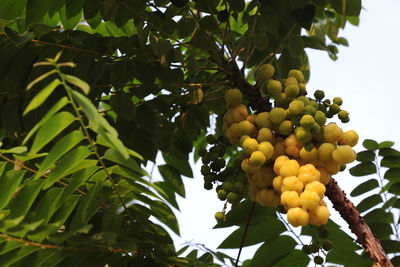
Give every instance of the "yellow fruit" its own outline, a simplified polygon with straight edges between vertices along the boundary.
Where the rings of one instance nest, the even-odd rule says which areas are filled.
[[[248,194],[250,198],[252,201],[256,201],[256,197],[258,192],[259,192],[261,188],[260,188],[254,183],[250,183],[248,190]]]
[[[285,81],[284,83],[286,87],[287,86],[292,85],[292,84],[297,85],[298,83],[297,79],[294,77],[288,77]]]
[[[320,173],[320,177],[319,181],[323,184],[326,185],[330,181],[330,177],[331,178],[329,173],[328,172],[325,168],[317,168],[317,169]]]
[[[275,173],[274,173],[272,168],[264,167],[262,168],[254,174],[252,180],[254,180],[254,182],[258,187],[263,188],[271,187],[273,182],[274,176],[275,178]]]
[[[303,147],[300,151],[300,158],[305,162],[312,162],[317,160],[318,156],[318,151],[315,147],[310,151],[309,152]]]
[[[294,115],[297,115],[302,114],[302,113],[304,109],[304,104],[301,100],[297,100],[297,99],[290,102],[289,107],[289,112]]]
[[[287,154],[296,158],[300,157],[299,156],[300,150],[301,149],[303,145],[300,143],[295,134],[290,134],[285,140],[285,149]]]
[[[308,190],[305,190],[300,196],[300,203],[302,208],[306,210],[312,210],[319,206],[320,198],[316,192]]]
[[[192,100],[193,104],[198,104],[202,101],[203,97],[203,93],[202,89],[198,88],[199,89],[194,90],[192,94]]]
[[[258,81],[267,81],[267,80],[272,78],[275,70],[273,66],[270,64],[265,64],[261,66],[260,67],[255,74],[255,80]]]
[[[304,81],[304,76],[302,72],[299,70],[293,69],[289,71],[288,76],[288,77],[292,77],[296,78],[297,82],[301,83],[302,82]]]
[[[299,88],[297,84],[290,84],[286,86],[284,90],[287,96],[290,97],[294,98],[298,96],[299,92]]]
[[[275,191],[280,192],[281,192],[281,188],[283,180],[284,179],[280,176],[276,176],[273,180],[273,184],[272,184]]]
[[[332,159],[336,162],[340,164],[345,164],[353,162],[355,159],[354,153],[355,155],[355,153],[351,146],[347,145],[343,145],[338,147],[332,153]]]
[[[284,177],[282,181],[281,191],[283,192],[288,191],[295,191],[300,194],[302,191],[304,187],[304,184],[295,176],[291,176],[287,177]]]
[[[332,159],[332,153],[336,148],[336,146],[334,144],[330,143],[324,143],[320,145],[318,149],[318,159],[322,160],[323,161],[328,161]]]
[[[252,123],[253,125],[256,124],[256,115],[254,114],[250,114],[249,116],[248,114],[247,121],[248,121]]]
[[[275,96],[275,106],[286,107],[288,106],[291,100],[288,95],[284,92],[280,93],[279,95]]]
[[[256,151],[258,147],[258,143],[256,139],[252,138],[246,138],[243,142],[242,147],[246,154],[250,155],[252,152]]]
[[[272,128],[272,122],[270,120],[270,116],[269,112],[264,112],[257,114],[255,122],[259,129],[260,128]]]
[[[287,115],[287,113],[285,109],[278,107],[274,107],[270,112],[270,119],[272,123],[279,124],[283,121],[284,121]]]
[[[300,83],[298,84],[299,90],[299,95],[301,95],[305,93],[306,91],[306,87],[304,83]]]
[[[322,126],[326,123],[326,119],[327,121],[325,114],[321,111],[319,110],[315,112],[314,119],[320,126]]]
[[[343,137],[343,139],[339,142],[344,145],[348,145],[352,147],[354,147],[358,142],[359,137],[357,133],[353,130],[351,130],[344,132]]]
[[[300,207],[300,198],[297,192],[295,191],[284,191],[281,195],[280,197],[280,201],[283,206],[284,204],[285,209],[288,210],[291,208]]]
[[[297,208],[292,208],[288,210],[287,215],[287,219],[290,224],[295,227],[300,226],[305,226],[308,224],[309,220],[309,213],[305,210],[299,207],[295,207]]]
[[[300,167],[299,169],[298,176],[299,180],[303,182],[305,186],[306,185],[314,181],[318,181],[320,177],[320,174],[318,170],[311,164],[307,164],[305,165]]]
[[[274,80],[270,80],[267,86],[267,90],[270,95],[275,96],[276,96],[282,92],[282,86],[281,82]]]
[[[235,144],[239,144],[240,136],[239,138],[238,131],[238,124],[236,123],[232,123],[230,127],[225,131],[225,135],[230,142],[230,143]]]
[[[339,172],[340,168],[340,163],[339,165],[336,161],[332,160],[328,160],[330,161],[325,162],[325,166],[324,167],[327,172],[331,175],[337,174]]]
[[[274,190],[270,189],[263,188],[257,193],[256,197],[256,201],[262,206],[270,207],[274,206],[275,193]]]
[[[314,125],[315,121],[313,117],[314,116],[309,115],[305,114],[307,115],[303,115],[300,121],[300,125],[306,129],[312,129],[310,128]]]
[[[253,166],[261,166],[265,163],[266,159],[263,153],[259,151],[255,151],[251,153],[250,160],[250,165]]]
[[[232,123],[233,122],[239,123],[241,121],[246,120],[248,116],[248,112],[246,106],[245,106],[241,104],[237,104],[239,105],[231,106],[233,107],[230,110]]]
[[[310,183],[308,183],[305,187],[305,191],[307,190],[316,192],[320,198],[320,200],[322,200],[324,195],[326,191],[326,187],[320,182],[318,181],[314,181]]]
[[[273,168],[275,173],[278,175],[280,175],[280,171],[279,171],[282,166],[285,162],[289,160],[288,156],[282,155],[280,156],[275,159],[274,166]]]
[[[224,97],[225,99],[226,104],[228,107],[240,104],[242,100],[243,96],[239,89],[228,89],[225,93]]]
[[[260,168],[260,167],[253,166],[250,164],[250,160],[248,159],[243,159],[241,163],[241,169],[247,174],[253,174],[257,172]]]
[[[244,135],[240,137],[239,142],[239,144],[242,148],[243,146],[244,139],[245,141],[246,139],[251,137],[247,135],[246,135]]]
[[[329,209],[325,206],[319,206],[314,209],[315,210],[310,211],[309,216],[309,220],[310,224],[317,226],[325,225],[328,221],[330,213],[329,214]]]
[[[298,140],[302,143],[306,143],[311,140],[312,136],[310,132],[311,131],[309,131],[303,127],[297,127],[295,131],[295,134]]]
[[[245,120],[238,123],[238,135],[241,136],[245,135],[252,136],[254,135],[255,130],[255,126],[250,121],[246,120]]]
[[[270,142],[264,141],[258,145],[258,150],[265,156],[266,160],[268,160],[272,158],[274,152],[274,148]]]
[[[271,143],[273,143],[275,139],[275,136],[271,130],[272,129],[266,128],[261,128],[258,132],[257,137],[257,141],[260,142],[267,141]]]
[[[283,177],[292,176],[297,176],[300,167],[299,163],[295,160],[288,160],[283,163],[279,170],[280,175]]]
[[[334,123],[330,123],[324,127],[324,140],[330,143],[335,144],[343,138],[343,130]]]
[[[276,144],[274,146],[274,152],[272,158],[273,159],[275,159],[280,156],[285,154],[285,149],[286,151],[285,145],[283,141],[278,141],[280,142],[276,142]]]
[[[292,132],[293,128],[293,126],[292,122],[288,120],[284,120],[279,126],[279,130],[280,134],[284,135],[288,135]]]

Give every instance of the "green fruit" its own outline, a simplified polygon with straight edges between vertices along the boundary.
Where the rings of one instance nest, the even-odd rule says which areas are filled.
[[[318,109],[318,103],[316,101],[312,100],[311,101],[310,99],[309,104],[315,107],[315,109]]]
[[[314,123],[314,124],[310,129],[310,133],[314,136],[315,136],[319,134],[320,134],[322,128],[321,127],[318,123]]]
[[[202,165],[201,168],[201,174],[204,176],[211,173],[211,170],[209,166],[207,165]]]
[[[348,117],[349,119],[349,113],[347,111],[343,110],[341,110],[338,114],[339,119],[342,121],[347,119]]]
[[[243,96],[239,89],[228,89],[225,93],[224,97],[225,99],[226,104],[228,107],[240,104],[242,100]]]
[[[322,265],[324,261],[322,257],[320,256],[315,256],[314,259],[314,263],[320,265]]]
[[[215,219],[219,222],[221,222],[225,220],[225,214],[222,212],[216,212],[215,215]]]
[[[270,119],[272,123],[279,124],[285,120],[287,115],[287,113],[285,109],[278,107],[274,107],[270,112]]]
[[[219,157],[217,153],[215,152],[214,152],[207,153],[210,155],[210,159],[211,161],[215,161],[218,160]]]
[[[209,190],[210,190],[214,187],[213,186],[211,182],[205,182],[204,185],[204,189]]]
[[[227,201],[232,204],[235,204],[239,202],[240,200],[239,196],[235,193],[233,192],[229,192],[231,193],[228,193],[227,197]]]
[[[236,189],[235,188],[234,185],[230,182],[224,182],[222,185],[223,188],[227,193],[232,192]]]
[[[198,155],[201,157],[204,157],[207,153],[207,149],[205,147],[201,147],[198,151]]]
[[[306,88],[305,84],[301,83],[298,84],[299,90],[299,95],[301,95],[305,93],[306,92]]]
[[[294,70],[290,70],[288,74],[288,77],[292,77],[296,78],[299,83],[303,82],[304,81],[304,77],[303,73],[299,70],[293,69]]]
[[[267,91],[270,95],[275,96],[279,95],[282,91],[282,86],[281,82],[280,82],[276,80],[270,80],[267,85]]]
[[[234,185],[235,189],[235,192],[240,193],[242,193],[244,189],[244,186],[242,182],[236,181]]]
[[[285,135],[290,135],[292,132],[293,128],[293,124],[292,122],[288,120],[284,120],[279,126],[279,130],[280,134]]]
[[[285,87],[292,84],[298,85],[298,81],[297,80],[295,77],[288,77],[284,82]]]
[[[304,103],[300,100],[297,99],[290,102],[289,107],[289,112],[294,115],[298,115],[302,113],[304,109]]]
[[[213,162],[210,164],[211,169],[215,172],[219,172],[221,169],[221,167],[219,167],[218,160]]]
[[[327,120],[325,114],[321,111],[319,110],[315,112],[314,119],[320,126],[323,126],[326,122]]]
[[[308,115],[303,115],[300,121],[300,125],[306,129],[309,129],[314,125],[315,121],[313,117],[314,116]]]
[[[285,87],[285,92],[288,97],[293,97],[293,98],[297,97],[299,93],[299,89],[298,85],[294,84],[289,84],[289,85]]]
[[[325,227],[319,227],[318,229],[318,233],[319,237],[323,238],[324,239],[328,237],[329,235],[329,229]]]
[[[310,246],[306,244],[304,245],[303,245],[302,249],[303,253],[305,253],[307,255],[311,254]]]
[[[331,241],[327,240],[322,244],[322,248],[326,251],[327,251],[331,250],[333,245]]]
[[[332,104],[329,109],[329,113],[330,112],[334,114],[336,114],[340,112],[340,106],[336,104]]]
[[[286,108],[288,105],[291,99],[288,96],[285,92],[280,93],[279,95],[275,96],[275,106],[284,107]]]
[[[302,115],[300,114],[298,115],[292,115],[291,118],[291,122],[294,123],[292,124],[296,126],[300,125],[300,121],[302,117]]]
[[[323,102],[324,105],[326,106],[330,106],[331,105],[331,101],[329,99],[325,99]]]
[[[255,75],[255,80],[258,81],[267,81],[267,80],[272,78],[275,70],[273,66],[270,64],[265,64],[261,66],[260,67],[257,71]]]
[[[325,95],[324,91],[320,90],[316,90],[314,93],[314,97],[318,100],[321,101],[325,96]]]
[[[303,112],[304,112],[304,114],[312,115],[312,116],[316,113],[316,109],[313,105],[309,104],[307,105],[306,105]]]
[[[223,201],[226,200],[227,194],[228,193],[224,190],[219,190],[217,194],[218,198]]]
[[[322,111],[324,114],[327,110],[327,109],[325,105],[321,103],[318,103],[318,110]]]
[[[209,164],[211,160],[210,161],[210,156],[207,154],[203,156],[201,160],[203,164]]]
[[[306,143],[311,140],[312,136],[310,132],[304,128],[302,127],[297,127],[295,131],[295,134],[298,140],[302,143]]]
[[[311,152],[314,148],[315,147],[313,143],[311,142],[309,142],[305,144],[304,147],[307,152]]]
[[[333,103],[339,105],[337,106],[341,106],[343,102],[343,101],[340,97],[336,97],[334,98],[333,99]]]
[[[207,143],[212,144],[216,143],[217,142],[217,138],[213,135],[207,135],[206,139]]]
[[[245,120],[240,122],[239,121],[237,131],[238,129],[238,135],[241,136],[245,135],[252,136],[255,129],[254,123],[253,125],[250,121],[246,120]]]
[[[302,101],[304,105],[308,105],[310,101],[307,97],[303,96],[300,96],[296,98],[301,101]]]
[[[316,243],[311,243],[313,244],[309,245],[311,253],[316,253],[318,252],[320,248],[318,244]]]

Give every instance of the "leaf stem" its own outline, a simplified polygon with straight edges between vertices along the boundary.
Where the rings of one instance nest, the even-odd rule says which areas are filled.
[[[253,213],[255,208],[255,202],[253,202],[249,212],[247,220],[243,234],[240,246],[237,257],[236,261],[235,266],[236,267],[238,266],[239,260],[243,246],[244,246],[245,239],[247,232],[251,219]]]

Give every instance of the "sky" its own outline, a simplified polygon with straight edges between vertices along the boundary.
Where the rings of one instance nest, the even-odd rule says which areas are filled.
[[[342,107],[350,113],[350,122],[346,124],[338,123],[345,131],[353,129],[360,135],[360,143],[355,148],[357,152],[363,150],[361,144],[364,139],[373,139],[379,142],[388,140],[396,142],[395,148],[400,149],[399,119],[400,111],[400,90],[399,85],[400,69],[399,65],[400,59],[399,47],[400,41],[400,21],[397,16],[400,9],[400,0],[364,1],[358,28],[347,23],[345,30],[339,32],[339,36],[347,38],[349,42],[349,47],[340,46],[338,61],[332,61],[324,51],[306,50],[309,57],[311,75],[307,88],[313,92],[318,89],[324,90],[328,98],[339,96],[343,99]],[[203,178],[200,172],[200,162],[193,166],[195,179],[184,178],[186,193],[186,199],[178,197],[181,211],[176,213],[180,226],[181,238],[171,233],[178,249],[189,242],[204,244],[211,249],[215,250],[220,243],[237,228],[212,229],[216,222],[214,218],[215,212],[222,210],[224,202],[218,200],[215,190],[207,191],[203,188]],[[365,179],[353,177],[346,171],[334,177],[342,188],[349,194],[351,190]],[[252,247],[244,249],[240,260],[251,258],[257,248]],[[331,209],[331,217],[348,231],[346,224],[340,217],[335,210]],[[236,258],[237,250],[220,250]],[[358,203],[363,198],[350,198],[354,203]]]

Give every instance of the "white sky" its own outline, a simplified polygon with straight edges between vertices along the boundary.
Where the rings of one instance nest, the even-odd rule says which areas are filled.
[[[344,102],[342,107],[350,113],[351,122],[341,126],[346,130],[354,129],[358,132],[361,142],[365,139],[373,139],[379,142],[388,140],[397,142],[394,146],[399,149],[400,137],[399,133],[400,97],[400,86],[397,80],[400,76],[400,69],[398,65],[400,61],[399,47],[400,43],[400,21],[397,16],[400,9],[400,1],[393,0],[371,1],[373,0],[363,1],[364,9],[361,14],[359,28],[348,24],[345,30],[340,32],[339,35],[348,39],[350,46],[346,47],[341,46],[339,50],[339,59],[335,62],[330,59],[326,52],[308,50],[311,74],[310,81],[306,87],[313,92],[317,89],[322,89],[329,98],[340,96]],[[235,228],[211,230],[215,223],[214,212],[222,210],[223,202],[218,200],[216,195],[215,190],[207,191],[203,189],[203,179],[199,169],[200,163],[194,167],[194,179],[184,178],[186,193],[186,199],[179,198],[180,212],[176,212],[179,222],[181,234],[180,238],[171,233],[178,249],[187,241],[204,244],[214,250]],[[349,194],[356,185],[365,180],[361,178],[353,177],[345,172],[336,176],[340,186]],[[241,260],[248,259],[254,254],[255,248],[248,248],[242,252]],[[343,221],[337,221],[338,216],[336,211],[331,210],[332,218],[342,225],[347,227]],[[222,251],[236,258],[237,250],[223,250]],[[357,151],[363,150],[360,144],[355,147]],[[358,204],[360,199],[349,198]]]

